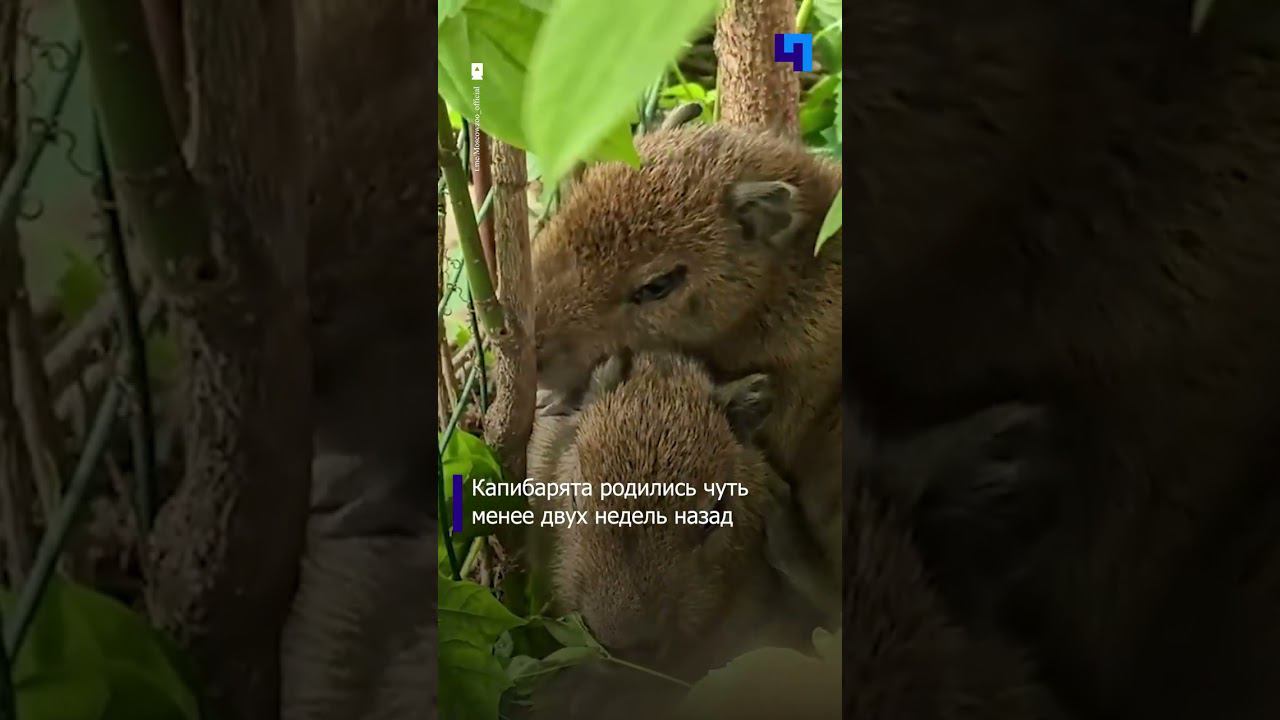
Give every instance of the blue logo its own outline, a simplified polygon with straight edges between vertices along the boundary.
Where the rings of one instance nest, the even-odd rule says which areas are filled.
[[[794,71],[812,72],[812,35],[807,33],[780,33],[775,35],[774,52],[775,62],[788,62],[792,63]]]

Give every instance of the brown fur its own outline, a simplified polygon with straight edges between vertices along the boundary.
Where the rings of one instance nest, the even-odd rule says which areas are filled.
[[[840,168],[817,158],[796,144],[763,134],[718,125],[658,131],[637,141],[645,166],[640,171],[615,163],[589,168],[571,198],[533,245],[540,386],[569,396],[578,389],[600,357],[625,347],[640,350],[677,350],[705,361],[719,378],[763,371],[775,379],[778,406],[763,432],[762,443],[770,461],[794,482],[813,528],[827,528],[825,546],[834,567],[839,565],[838,512],[839,425],[841,249],[835,240],[814,258],[814,243],[825,212],[841,183]],[[734,206],[735,189],[745,182],[785,182],[797,189],[793,207],[746,218],[758,230],[748,233]],[[685,282],[665,298],[641,305],[632,302],[633,293],[651,279],[679,267],[685,268]]]
[[[1046,402],[1075,417],[1075,473],[1050,552],[1018,588],[1003,618],[1042,655],[1052,681],[1091,717],[1275,717],[1280,710],[1277,593],[1264,581],[1275,542],[1259,529],[1274,516],[1276,445],[1280,416],[1280,64],[1274,3],[1218,3],[1202,38],[1188,33],[1190,4],[1152,0],[999,0],[945,4],[900,0],[851,3],[845,27],[858,76],[848,113],[856,172],[848,189],[849,285],[843,318],[856,352],[849,375],[880,427],[911,428],[930,423],[939,415],[1018,396]]]
[[[734,433],[725,397],[743,398],[741,381],[720,392],[698,362],[671,354],[640,354],[625,379],[600,379],[610,371],[598,369],[580,414],[539,418],[530,447],[533,478],[565,482],[690,481],[696,484],[730,477],[749,486],[751,493],[732,506],[736,524],[703,542],[692,528],[580,526],[558,532],[556,583],[562,611],[581,610],[601,641],[629,660],[644,659],[694,680],[702,671],[752,646],[744,632],[759,643],[763,609],[785,597],[763,556],[767,534],[761,524],[775,519],[767,505],[778,498],[768,488],[777,483],[759,454]],[[1031,475],[1041,470],[1048,425],[1037,409],[1002,405],[908,438],[876,442],[859,427],[852,428],[845,497],[849,568],[844,643],[845,717],[867,720],[978,718],[997,720],[1060,720],[1065,717],[1050,692],[1041,686],[1027,654],[985,626],[958,623],[920,556],[906,509],[918,505],[936,506],[937,514],[922,513],[927,520],[969,512],[979,517],[969,527],[1039,490]],[[582,510],[705,507],[709,498],[599,499],[598,494],[554,505]],[[953,552],[956,563],[981,563],[983,577],[996,582],[1016,557],[994,569],[980,542],[972,555]],[[635,698],[629,698],[602,716],[598,698],[586,701],[585,717],[616,717],[635,709]],[[657,638],[671,638],[655,655],[633,654],[654,647]],[[697,664],[669,662],[691,651],[699,656]],[[708,646],[722,650],[717,658],[695,652]],[[793,644],[810,626],[798,620]],[[578,686],[568,691],[580,699],[593,696]],[[970,616],[983,596],[977,592],[969,601]],[[1022,549],[1032,546],[1036,537],[1023,537]],[[556,711],[576,718],[581,709]],[[628,684],[644,680],[627,674]]]
[[[779,481],[760,452],[744,442],[750,427],[736,435],[729,417],[758,391],[741,383],[717,386],[698,362],[675,354],[636,354],[627,373],[603,384],[577,417],[540,419],[533,433],[530,466],[534,480],[589,483],[594,494],[552,501],[550,508],[585,511],[592,520],[596,511],[659,509],[667,515],[668,524],[638,527],[590,524],[557,530],[554,575],[556,597],[562,611],[580,611],[601,642],[626,658],[649,662],[666,671],[696,676],[739,651],[754,638],[765,644],[772,638],[761,632],[761,621],[786,621],[786,602],[777,606],[771,616],[764,608],[786,595],[779,579],[764,560],[765,522]],[[675,510],[711,509],[715,500],[702,483],[737,482],[749,489],[747,496],[726,498],[722,507],[733,513],[733,526],[709,530],[673,522]],[[599,497],[601,483],[664,483],[686,481],[697,490],[696,496]],[[793,641],[801,642],[813,625],[800,622]]]

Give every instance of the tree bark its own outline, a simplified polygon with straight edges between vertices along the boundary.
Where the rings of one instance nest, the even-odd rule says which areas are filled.
[[[186,52],[183,29],[183,0],[142,0],[143,8],[147,19],[148,31],[175,136],[182,139],[187,133],[190,108],[186,88]]]
[[[510,479],[522,480],[526,471],[526,450],[534,416],[536,387],[536,366],[532,336],[532,301],[533,293],[528,213],[526,165],[524,151],[495,140],[493,177],[495,185],[494,212],[497,296],[506,313],[506,324],[503,332],[489,338],[496,354],[493,372],[496,388],[485,422],[486,441],[496,451]]]
[[[188,416],[185,423],[186,477],[158,517],[151,539],[148,603],[154,621],[185,645],[196,661],[209,710],[218,717],[239,720],[267,719],[280,716],[280,634],[296,585],[309,493],[310,423],[310,356],[306,333],[305,248],[300,218],[302,184],[298,175],[297,118],[292,4],[263,0],[192,3],[186,15],[196,95],[203,99],[195,124],[200,152],[193,170],[205,193],[216,265],[198,265],[195,274],[207,291],[196,297],[173,295],[188,384]]]
[[[720,105],[720,119],[729,124],[747,127],[758,127],[793,136],[798,132],[799,82],[791,64],[774,62],[774,34],[792,32],[795,21],[795,3],[790,0],[728,0],[717,22],[714,46],[718,61],[718,101]]]

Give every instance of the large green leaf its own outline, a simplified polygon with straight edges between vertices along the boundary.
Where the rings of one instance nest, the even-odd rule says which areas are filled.
[[[836,101],[835,122],[836,136],[842,147],[842,131],[843,115],[842,111],[843,81],[842,72],[837,75],[838,81],[836,88]]]
[[[822,22],[823,26],[842,21],[842,10],[843,0],[814,0],[813,4],[815,15]]]
[[[14,683],[20,715],[24,720],[106,720],[125,717],[138,720],[195,720],[198,716],[197,702],[164,638],[136,613],[111,598],[55,576],[47,588],[14,665]],[[8,612],[13,601],[7,596],[0,599]]]
[[[835,197],[822,225],[815,248],[815,255],[819,252],[825,243],[839,231],[842,225],[842,188]]]
[[[489,510],[524,510],[527,506],[527,499],[518,495],[476,495],[473,490],[473,481],[488,487],[503,479],[503,472],[500,464],[490,448],[480,438],[459,429],[455,431],[442,455],[445,478],[445,496],[450,518],[453,499],[453,475],[463,475],[463,494],[462,505],[465,513],[463,531],[456,536],[462,538],[477,537],[493,533],[495,526],[471,522],[471,513]]]
[[[495,598],[486,588],[469,581],[457,581],[447,578],[440,578],[438,589],[438,636],[440,640],[455,639],[491,649],[501,634],[527,622],[513,614]]]
[[[462,8],[466,4],[468,0],[437,0],[438,12],[438,27],[448,19],[456,15]]]
[[[836,120],[836,94],[840,84],[839,76],[830,75],[823,78],[808,91],[802,101],[799,111],[799,119],[800,131],[802,135],[817,132],[831,126]]]
[[[482,586],[466,581],[457,581],[441,577],[438,588],[438,655],[440,706],[442,717],[448,720],[496,720],[501,694],[513,684],[494,653],[494,646],[499,636],[525,622],[511,613]]]
[[[444,720],[497,720],[500,700],[503,692],[512,685],[496,657],[487,649],[459,640],[441,640],[438,645],[438,665],[439,709]]]
[[[814,637],[818,658],[784,648],[762,648],[739,656],[720,669],[712,671],[693,686],[681,707],[681,718],[735,717],[747,719],[793,717],[836,720],[841,717],[841,676],[840,633],[815,632]]]
[[[492,136],[521,148],[527,147],[521,121],[529,56],[545,15],[521,0],[468,0],[454,14],[440,21],[438,44],[438,88],[448,106],[474,124],[478,111],[480,129]],[[471,63],[483,63],[483,79],[471,80]]]
[[[595,662],[605,657],[599,649],[590,647],[563,647],[540,659],[527,656],[515,656],[506,669],[506,674],[517,694],[529,695],[539,686],[564,668]]]
[[[547,180],[557,179],[610,135],[634,108],[635,100],[678,54],[682,46],[714,13],[719,0],[558,0],[548,16],[530,59],[529,87],[524,109],[529,149],[539,154]],[[635,165],[634,146],[620,141],[611,147]]]

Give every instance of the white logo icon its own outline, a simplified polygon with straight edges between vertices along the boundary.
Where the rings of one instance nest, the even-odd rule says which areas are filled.
[[[483,63],[471,63],[471,78],[474,80],[479,80],[483,79]]]

